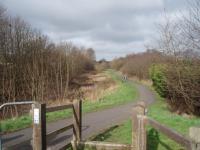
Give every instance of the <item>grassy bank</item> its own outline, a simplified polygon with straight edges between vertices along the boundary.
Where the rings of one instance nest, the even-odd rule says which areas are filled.
[[[152,118],[165,125],[186,136],[188,136],[189,130],[190,127],[200,125],[200,118],[192,116],[182,116],[175,113],[169,111],[168,107],[164,99],[162,98],[157,94],[156,95],[156,102],[152,105],[149,108],[149,110],[148,115]],[[163,134],[159,133],[151,128],[148,128],[149,138],[149,146],[152,150],[156,149],[161,150],[171,150],[169,149],[177,150],[184,149],[179,145],[165,136]]]
[[[105,96],[100,99],[93,102],[89,101],[85,101],[83,105],[83,112],[87,112],[96,111],[98,110],[107,108],[123,104],[136,100],[137,96],[138,98],[138,93],[136,88],[135,88],[133,84],[127,82],[123,82],[121,79],[121,76],[120,76],[115,72],[113,70],[109,70],[105,72],[106,75],[110,77],[117,83],[118,86],[119,87],[110,93],[105,93]]]
[[[194,126],[200,125],[200,118],[199,118],[192,116],[188,117],[181,116],[169,111],[168,107],[164,99],[162,99],[157,93],[156,95],[156,99],[155,103],[149,106],[148,112],[148,116],[156,120],[162,124],[173,129],[178,132],[188,137],[188,133],[189,127]],[[128,121],[123,124],[119,126],[115,126],[96,136],[93,140],[102,141],[116,142],[118,143],[131,144],[131,121]],[[185,149],[164,135],[158,132],[154,129],[151,127],[147,127],[148,149],[151,150],[182,150]]]
[[[126,82],[122,82],[121,79],[121,77],[115,72],[111,70],[109,70],[104,73],[117,83],[118,87],[118,88],[113,91],[109,93],[105,93],[103,97],[100,99],[92,102],[88,100],[89,101],[84,101],[83,106],[83,111],[84,113],[101,110],[102,109],[108,108],[126,103],[130,102],[137,99],[138,94],[136,88],[131,84]],[[23,116],[15,119],[11,119],[5,120],[0,122],[0,132],[6,132],[13,131],[28,127],[30,126],[32,121],[30,116],[26,115],[28,116]],[[47,113],[47,120],[48,122],[53,121],[60,119],[62,119],[70,116],[73,113],[69,110],[65,110],[63,111],[59,111],[55,112]]]
[[[91,140],[96,141],[102,141],[111,142],[127,144],[131,144],[131,137],[132,127],[131,127],[132,125],[131,120],[126,121],[124,124],[120,125],[117,125],[110,128],[106,130],[100,134],[96,136],[91,138]]]

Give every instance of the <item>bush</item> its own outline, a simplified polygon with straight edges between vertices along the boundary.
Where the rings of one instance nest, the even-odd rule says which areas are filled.
[[[162,55],[161,53],[155,50],[148,50],[145,52],[134,54],[130,54],[123,58],[116,59],[112,61],[111,66],[112,68],[120,71],[124,74],[129,75],[127,76],[132,76],[136,77],[140,80],[145,79],[149,79],[149,69],[152,64],[164,62],[167,57]]]
[[[151,67],[150,72],[151,78],[153,82],[153,85],[155,89],[161,96],[166,98],[168,103],[173,111],[175,111],[180,114],[182,113],[193,114],[199,116],[200,114],[200,93],[199,88],[200,90],[200,65],[197,63],[193,62],[182,61],[182,60],[176,63],[164,65],[155,65]]]
[[[111,63],[111,68],[115,69],[116,70],[120,70],[123,66],[125,62],[125,59],[123,58],[117,58],[119,59],[114,59]]]
[[[166,67],[165,65],[151,65],[153,66],[149,69],[151,80],[152,78],[153,86],[157,92],[158,92],[160,96],[165,97],[167,96],[167,92],[166,79],[165,73]]]
[[[97,62],[95,66],[95,70],[99,72],[105,71],[106,70],[110,68],[110,66],[109,62],[106,61],[106,60],[102,60],[98,62]]]
[[[199,92],[200,86],[200,68],[199,64],[185,62],[175,65],[170,65],[168,68],[166,76],[167,77],[167,81],[168,95],[169,103],[172,108],[180,113],[187,113],[191,114],[191,113],[199,116],[200,114],[200,90]]]

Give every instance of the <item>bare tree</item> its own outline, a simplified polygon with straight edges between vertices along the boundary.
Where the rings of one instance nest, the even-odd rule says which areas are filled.
[[[199,112],[200,104],[200,99],[199,101],[200,94],[198,90],[200,86],[199,81],[199,73],[200,67],[199,53],[200,47],[199,43],[200,39],[200,4],[199,0],[189,1],[188,9],[189,15],[183,15],[179,18],[172,20],[168,17],[165,18],[165,23],[160,25],[160,38],[159,42],[160,43],[160,49],[162,49],[164,53],[171,57],[176,61],[171,61],[167,63],[165,73],[164,73],[166,81],[167,96],[166,96],[171,107],[176,111],[181,112],[192,113],[200,116],[200,110]]]
[[[57,45],[49,41],[48,37],[44,35],[39,31],[37,29],[33,29],[30,25],[17,16],[17,18],[7,15],[6,10],[2,7],[0,7],[0,104],[10,101],[24,100],[26,99],[38,101],[42,101],[46,102],[54,100],[65,101],[67,97],[70,90],[70,84],[73,79],[85,72],[88,71],[88,66],[90,66],[90,70],[94,65],[94,52],[92,49],[91,57],[86,56],[85,51],[87,51],[86,49],[82,50],[81,48],[77,47],[73,44],[68,42],[61,43]],[[0,116],[12,115],[13,116],[20,115],[24,109],[20,109],[20,112],[15,106],[15,108],[3,110],[3,115],[1,113]]]

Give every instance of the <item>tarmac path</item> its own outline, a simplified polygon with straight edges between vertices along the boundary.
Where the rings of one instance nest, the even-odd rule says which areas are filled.
[[[102,131],[115,125],[120,124],[127,120],[131,117],[131,110],[135,103],[135,101],[130,103],[118,106],[111,108],[89,113],[83,114],[82,121],[82,135],[83,139],[88,139],[88,138],[97,134]],[[32,132],[32,128],[26,128],[15,132],[6,134],[2,136],[3,149],[16,150],[30,150],[32,149],[30,141],[31,141]],[[49,148],[49,146],[53,149],[58,149],[64,145],[72,140],[72,131],[69,130],[60,134],[50,141],[47,141]],[[144,101],[148,104],[149,104],[153,103],[155,98],[154,93],[151,91],[145,86],[138,83],[134,83],[133,81],[126,81],[128,82],[132,82],[137,89],[139,93],[139,97],[138,100]],[[47,124],[47,134],[51,131],[53,131],[63,127],[72,122],[72,121],[71,117],[67,119],[61,120]]]

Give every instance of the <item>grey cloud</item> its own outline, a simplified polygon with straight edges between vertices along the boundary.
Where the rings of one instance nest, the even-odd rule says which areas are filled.
[[[8,8],[8,12],[12,15],[16,15],[20,16],[35,27],[40,29],[44,33],[50,36],[50,38],[56,42],[64,40],[71,41],[81,46],[92,47],[96,50],[98,59],[103,58],[111,59],[117,56],[123,56],[131,52],[135,52],[144,51],[144,43],[149,40],[155,35],[154,24],[161,22],[161,12],[166,8],[171,13],[173,13],[180,9],[184,8],[185,5],[182,0],[110,0],[102,0],[98,1],[92,0],[24,0],[0,0],[3,5]]]

